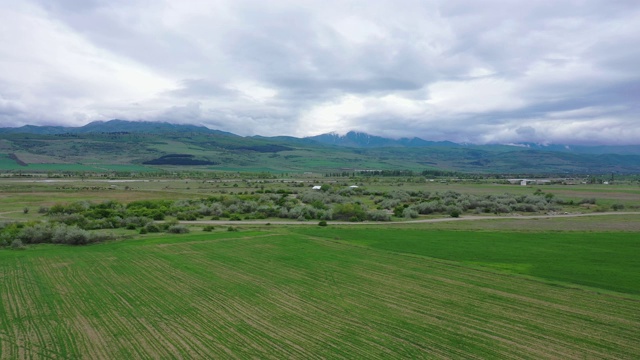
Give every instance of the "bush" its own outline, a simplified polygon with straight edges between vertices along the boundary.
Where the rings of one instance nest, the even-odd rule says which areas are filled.
[[[414,219],[418,217],[419,215],[417,211],[412,208],[405,208],[402,213],[402,216],[405,218],[409,218]]]
[[[84,245],[94,241],[88,231],[81,229],[76,226],[69,226],[59,225],[54,228],[51,242],[61,244],[80,245]]]
[[[149,218],[140,216],[131,216],[123,219],[122,222],[127,229],[135,229],[139,227],[142,227],[153,221]]]
[[[95,233],[89,233],[90,237],[89,242],[92,243],[100,242],[109,240],[113,240],[117,237],[113,234],[109,233],[97,232],[93,232]]]
[[[182,234],[189,233],[189,229],[185,225],[181,225],[177,224],[179,225],[174,225],[170,226],[167,230],[168,233],[177,234]]]
[[[238,228],[231,226],[230,225],[227,229],[227,231],[232,232],[238,232],[239,230]]]
[[[318,225],[323,227],[327,226],[327,222],[323,220],[319,222]]]
[[[51,218],[52,221],[63,223],[67,225],[76,225],[80,227],[81,227],[85,226],[88,222],[88,221],[82,214],[73,213],[71,214],[65,214],[53,216]]]
[[[23,242],[19,239],[14,239],[11,243],[11,248],[14,249],[18,250],[19,249],[24,249],[24,245]]]
[[[387,211],[381,210],[372,210],[367,213],[367,216],[369,220],[376,221],[389,221],[391,220],[391,216]]]
[[[365,220],[367,216],[365,211],[359,204],[353,203],[347,203],[343,204],[338,204],[334,205],[333,210],[333,218],[337,220],[362,221]]]
[[[622,210],[626,207],[622,204],[617,203],[612,205],[611,204],[611,208],[615,211]]]
[[[64,239],[61,243],[76,245],[82,245],[86,244],[90,242],[90,235],[88,231],[81,229],[77,227],[69,227],[65,229],[66,231],[64,234]]]
[[[215,227],[211,225],[208,225],[203,228],[203,231],[208,232],[214,231]]]
[[[44,223],[41,223],[31,226],[24,227],[20,232],[17,237],[19,239],[23,242],[28,244],[47,243],[51,242],[53,235],[53,231],[49,225]]]
[[[170,219],[172,220],[168,220],[161,224],[160,225],[162,230],[166,231],[166,230],[175,225],[178,225],[179,223],[180,222],[174,219]]]
[[[161,231],[160,227],[157,224],[153,223],[149,223],[143,228],[149,233],[157,233]]]
[[[450,216],[454,218],[458,218],[459,217],[461,213],[459,209],[452,209],[449,214]]]

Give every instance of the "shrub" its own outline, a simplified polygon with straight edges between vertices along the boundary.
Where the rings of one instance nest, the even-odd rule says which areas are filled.
[[[372,210],[367,213],[367,216],[369,220],[376,221],[389,221],[391,220],[391,216],[387,211],[379,210]]]
[[[160,227],[157,224],[153,223],[148,223],[144,228],[147,232],[152,233],[157,233],[161,231]]]
[[[214,231],[215,227],[211,225],[208,225],[203,228],[203,231],[208,232]]]
[[[40,223],[32,226],[28,226],[23,228],[18,235],[18,239],[27,244],[46,243],[51,242],[53,235],[53,231],[49,225],[44,223]]]
[[[150,218],[138,216],[131,216],[123,219],[122,222],[128,230],[129,229],[135,229],[139,227],[142,227],[146,225],[152,221]]]
[[[334,205],[333,210],[333,218],[338,220],[361,221],[366,220],[366,213],[364,209],[358,204],[354,203],[347,203],[343,204],[338,204]]]
[[[596,204],[596,199],[594,198],[585,198],[581,200],[580,200],[579,204]]]
[[[178,220],[187,221],[194,221],[198,219],[198,213],[194,211],[185,211],[187,212],[182,212],[177,214],[176,217]]]
[[[167,230],[168,233],[178,234],[182,234],[189,233],[189,229],[185,225],[181,225],[177,224],[179,225],[174,225],[170,226]]]
[[[85,230],[81,229],[76,226],[71,226],[59,225],[54,228],[53,232],[52,241],[54,243],[76,245],[83,245],[88,243],[92,240],[89,232]]]
[[[323,227],[326,226],[327,226],[327,222],[323,220],[319,222],[318,225]]]
[[[11,243],[11,248],[14,249],[18,250],[19,249],[24,249],[24,245],[23,242],[19,239],[14,239]]]
[[[161,229],[166,231],[168,229],[172,226],[180,224],[178,223],[180,222],[174,219],[170,219],[172,220],[168,220],[161,224],[160,225]]]
[[[116,237],[114,234],[101,232],[96,232],[92,233],[89,233],[90,237],[90,238],[89,242],[92,243],[104,241],[111,240],[115,239]]]
[[[232,232],[238,232],[239,230],[238,228],[231,226],[230,225],[227,229],[227,231]]]
[[[73,213],[71,214],[65,214],[53,216],[50,219],[54,221],[63,223],[67,225],[76,225],[81,227],[85,226],[88,222],[88,220],[81,214]]]
[[[63,243],[67,244],[78,245],[82,245],[86,244],[90,242],[90,235],[88,231],[81,229],[77,227],[67,227]]]
[[[449,214],[450,216],[454,218],[458,218],[459,217],[461,213],[459,209],[452,209]]]
[[[413,219],[418,217],[418,212],[412,208],[405,208],[402,212],[402,216],[405,218],[411,218]]]
[[[622,204],[616,203],[617,204],[612,204],[611,207],[614,211],[622,210],[626,207]]]

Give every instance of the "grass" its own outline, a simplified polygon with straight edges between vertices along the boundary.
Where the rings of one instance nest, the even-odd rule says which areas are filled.
[[[478,231],[533,231],[538,233],[545,232],[569,232],[573,231],[580,232],[640,232],[640,214],[617,214],[613,215],[592,216],[580,217],[558,217],[550,216],[545,218],[525,219],[484,219],[481,221],[466,221],[411,224],[411,228],[415,229],[434,230],[455,230]],[[387,228],[406,227],[404,224],[395,225],[388,224]]]
[[[9,155],[4,154],[0,154],[0,170],[4,171],[9,170],[17,170],[26,169],[26,167],[20,166],[12,159],[7,156]]]
[[[635,233],[621,232],[594,233],[590,232],[516,232],[494,231],[430,231],[410,229],[340,229],[324,229],[319,236],[340,240],[377,249],[425,256],[496,269],[512,273],[526,275],[547,280],[579,285],[631,294],[640,295],[640,263],[637,259],[640,242]],[[298,229],[302,233],[318,233],[315,229]]]
[[[31,358],[360,358],[587,358],[632,359],[640,357],[640,264],[637,259],[640,227],[637,214],[582,218],[508,219],[440,223],[361,225],[354,227],[287,226],[267,219],[273,226],[234,224],[241,231],[230,232],[222,225],[207,233],[194,226],[190,235],[149,234],[132,239],[80,247],[41,245],[19,250],[0,250],[0,360]],[[124,202],[142,199],[185,199],[226,192],[255,191],[260,185],[271,190],[292,188],[279,179],[250,183],[240,178],[214,182],[184,179],[117,182],[100,179],[63,179],[3,179],[0,183],[0,221],[42,219],[37,207],[82,200],[98,202],[111,199]],[[536,188],[491,184],[412,182],[396,179],[357,180],[367,188],[379,191],[410,190],[532,194]],[[629,205],[638,204],[637,185],[581,186],[540,186],[542,190],[563,198],[597,197],[600,204],[624,199]],[[118,234],[132,235],[132,231],[118,230]],[[326,178],[310,178],[321,184]],[[353,183],[345,177],[338,182]]]
[[[347,240],[359,234],[349,229],[315,228],[302,231],[279,227],[266,230],[233,232],[222,231],[175,236],[160,235],[82,247],[42,245],[20,251],[0,250],[0,359],[29,358],[274,358],[598,358],[638,358],[640,347],[637,341],[640,327],[640,308],[636,300],[547,284],[495,271],[485,271],[461,262],[450,262],[404,253],[375,244],[399,238],[396,233],[382,233],[364,246],[353,246],[352,241],[334,241],[334,231]],[[418,232],[406,232],[401,238],[418,239]],[[597,241],[587,241],[584,248],[597,247]],[[500,258],[491,258],[490,263],[505,262]]]

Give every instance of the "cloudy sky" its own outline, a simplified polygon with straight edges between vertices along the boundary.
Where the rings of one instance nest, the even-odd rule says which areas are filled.
[[[33,124],[80,126],[95,120],[124,119],[196,124],[244,135],[281,135],[308,136],[334,131],[340,133],[355,130],[388,137],[408,137],[478,143],[515,143],[524,141],[546,143],[640,144],[640,2],[636,0],[465,0],[324,0],[320,1],[288,0],[261,1],[227,0],[0,0],[0,127]]]

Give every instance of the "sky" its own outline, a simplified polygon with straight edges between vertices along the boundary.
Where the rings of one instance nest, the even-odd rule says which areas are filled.
[[[247,136],[310,136],[331,132],[342,134],[352,130],[390,138],[419,137],[427,140],[469,143],[640,144],[640,0],[466,0],[321,0],[275,0],[271,1],[219,0],[0,0],[0,127],[31,125],[81,126],[96,120],[122,119],[194,124]]]

